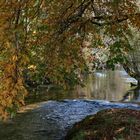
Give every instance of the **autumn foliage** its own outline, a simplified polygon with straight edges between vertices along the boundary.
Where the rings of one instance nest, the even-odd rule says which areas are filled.
[[[23,76],[24,70],[33,65],[35,69],[34,70],[35,80],[42,79],[46,77],[50,79],[52,83],[62,85],[66,88],[70,84],[79,83],[79,74],[83,73],[87,68],[82,49],[86,47],[86,42],[90,42],[92,44],[87,47],[98,47],[100,44],[104,47],[111,46],[109,55],[110,59],[109,64],[112,65],[112,63],[124,60],[125,53],[130,49],[126,38],[126,34],[129,34],[129,26],[140,29],[140,19],[139,6],[137,0],[81,0],[26,0],[1,0],[0,3],[0,114],[4,119],[10,114],[17,111],[20,106],[24,104],[24,98],[27,93]],[[104,40],[109,37],[112,41],[110,46],[105,44],[109,43]],[[114,49],[113,45],[117,50],[117,54]]]

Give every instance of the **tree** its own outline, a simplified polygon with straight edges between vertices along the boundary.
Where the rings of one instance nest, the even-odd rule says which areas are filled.
[[[115,63],[126,61],[125,57],[127,52],[132,49],[130,45],[129,45],[127,41],[126,34],[129,34],[129,28],[130,24],[131,26],[139,28],[139,10],[137,6],[137,1],[126,1],[111,0],[107,1],[91,0],[86,1],[84,0],[82,1],[77,1],[65,2],[55,1],[51,2],[49,7],[50,7],[55,11],[52,15],[48,15],[47,21],[48,20],[55,21],[52,30],[52,36],[50,37],[52,41],[56,43],[55,39],[57,38],[58,43],[57,44],[61,43],[60,46],[63,50],[67,47],[63,47],[62,44],[67,44],[67,46],[70,41],[70,44],[75,44],[71,47],[74,47],[74,45],[79,46],[79,50],[83,48],[85,46],[84,43],[89,41],[92,42],[91,48],[92,47],[100,47],[98,46],[107,47],[108,45],[109,50],[110,50],[108,55],[109,59],[108,64],[109,66],[113,67]],[[111,43],[104,40],[107,36],[109,38],[113,41]],[[59,54],[59,51],[56,52]],[[53,3],[57,4],[53,5]],[[52,5],[54,6],[53,8]]]
[[[34,41],[35,36],[34,36],[33,32],[36,27],[35,25],[38,18],[38,14],[39,10],[38,10],[41,4],[40,1],[29,0],[11,0],[9,1],[3,0],[1,1],[0,2],[0,12],[1,10],[0,19],[0,33],[1,31],[0,40],[0,71],[1,75],[0,82],[0,114],[2,118],[6,118],[9,114],[10,113],[14,114],[12,113],[16,112],[19,107],[24,104],[24,98],[27,93],[27,92],[24,86],[24,80],[22,74],[23,70],[29,61],[28,58],[28,51],[30,51],[31,45]]]
[[[108,62],[111,67],[116,62],[125,61],[126,54],[131,47],[127,44],[125,36],[129,33],[129,25],[138,28],[140,27],[139,20],[140,15],[136,0],[75,0],[68,1],[60,0],[1,0],[0,5],[0,9],[1,13],[0,18],[0,33],[1,31],[0,40],[0,72],[1,78],[0,91],[1,89],[0,98],[0,115],[5,117],[10,113],[16,111],[24,102],[24,97],[26,92],[23,75],[24,70],[32,66],[34,67],[33,75],[41,78],[46,77],[50,79],[53,83],[65,86],[66,88],[70,84],[80,83],[79,80],[79,74],[84,72],[87,69],[86,62],[83,56],[83,49],[85,46],[85,42],[91,42],[90,47],[97,47],[99,46],[106,47],[105,37],[107,36],[113,40],[112,44],[109,47],[110,51],[109,56],[110,60]]]
[[[129,38],[128,36],[130,47],[131,45],[133,49],[132,50],[128,52],[126,59],[127,59],[126,63],[123,64],[124,69],[128,72],[129,75],[135,78],[138,82],[138,87],[140,87],[140,41],[139,32],[138,30],[133,28],[134,29],[131,29],[132,34]]]

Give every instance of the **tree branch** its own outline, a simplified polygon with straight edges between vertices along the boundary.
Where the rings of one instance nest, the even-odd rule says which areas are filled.
[[[114,19],[114,16],[106,16],[108,17],[104,16],[96,16],[91,19],[89,19],[90,22],[94,24],[99,26],[110,25],[123,22],[124,21],[129,19],[130,17],[135,16],[140,16],[140,13],[134,13],[136,14],[122,15],[120,18],[116,17]]]

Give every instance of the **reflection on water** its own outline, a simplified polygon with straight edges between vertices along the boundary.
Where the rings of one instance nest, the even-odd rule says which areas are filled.
[[[91,76],[91,74],[87,80],[87,85],[86,87],[81,89],[80,86],[77,91],[77,92],[85,98],[96,99],[103,100],[116,101],[121,100],[126,91],[130,88],[129,84],[125,83],[124,79],[122,78],[119,72],[120,71],[105,71],[103,72],[99,72],[94,74],[94,76]]]
[[[54,100],[73,99],[88,99],[116,101],[135,101],[140,102],[140,94],[138,89],[136,90],[131,90],[130,83],[132,82],[134,83],[138,82],[136,80],[128,76],[126,72],[122,70],[117,70],[113,71],[109,70],[105,70],[103,71],[99,71],[93,74],[88,75],[85,79],[85,87],[78,86],[73,90],[65,91],[61,89],[56,88],[51,88],[48,93],[48,89],[43,87],[41,87],[34,91],[34,95],[35,93],[36,95],[33,99],[30,95],[27,101],[28,102],[37,102],[49,100]],[[131,91],[131,94],[128,93],[128,92],[130,89]]]

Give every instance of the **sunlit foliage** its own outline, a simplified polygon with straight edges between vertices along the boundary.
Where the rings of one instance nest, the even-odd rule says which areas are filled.
[[[22,73],[25,67],[29,63],[28,54],[30,51],[32,42],[34,42],[34,37],[33,33],[34,29],[34,25],[38,17],[37,18],[38,10],[38,5],[40,4],[32,0],[28,1],[24,0],[8,0],[10,1],[5,0],[1,0],[0,3],[0,33],[1,31],[0,38],[0,68],[1,72],[0,85],[0,115],[4,118],[6,118],[9,113],[13,113],[16,112],[19,107],[24,104],[24,97],[27,93],[26,88],[25,90],[24,83]]]

